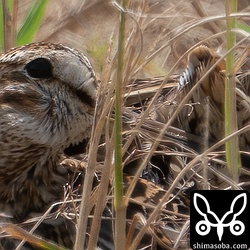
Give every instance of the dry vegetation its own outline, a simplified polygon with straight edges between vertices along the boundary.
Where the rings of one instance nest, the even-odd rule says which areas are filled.
[[[187,249],[189,240],[188,228],[189,224],[189,193],[195,188],[224,189],[233,187],[237,189],[249,183],[249,170],[243,169],[246,178],[235,184],[230,177],[218,171],[218,165],[227,165],[221,156],[224,152],[215,147],[199,153],[191,147],[184,131],[153,120],[154,105],[163,90],[166,94],[176,84],[178,77],[172,74],[181,74],[186,67],[188,50],[194,46],[204,44],[224,55],[226,44],[226,31],[224,1],[213,0],[195,1],[158,1],[150,0],[140,1],[132,0],[126,13],[126,33],[124,63],[124,70],[121,83],[125,97],[123,101],[123,142],[122,146],[125,189],[124,193],[123,204],[127,209],[127,228],[126,243],[122,243],[123,237],[118,238],[125,249],[138,249],[142,237],[145,243],[140,245],[141,249]],[[49,2],[43,23],[36,36],[35,41],[59,42],[76,48],[88,55],[100,80],[95,126],[89,147],[88,156],[82,155],[64,160],[64,164],[87,166],[82,206],[75,201],[75,213],[79,214],[78,236],[81,242],[87,234],[88,248],[92,250],[98,239],[98,232],[102,217],[108,217],[105,221],[116,221],[116,216],[112,205],[113,199],[114,165],[113,159],[114,149],[114,97],[117,69],[117,44],[119,29],[119,18],[121,6],[114,2],[98,0],[92,1],[70,1],[54,0]],[[247,0],[239,2],[239,13],[244,13],[240,19],[249,25],[250,8]],[[20,23],[32,1],[25,0],[19,2]],[[237,52],[240,58],[247,47],[249,51],[249,38],[239,46]],[[245,55],[243,68],[249,69],[249,55]],[[108,234],[115,233],[107,222],[101,230],[111,230]],[[238,35],[238,42],[247,36],[243,33]],[[193,135],[192,139],[195,144],[200,139]],[[92,184],[94,178],[96,184],[93,191]],[[74,194],[65,199],[71,201]],[[70,216],[68,209],[64,216]],[[144,80],[134,81],[139,78],[144,78]],[[103,238],[108,237],[103,231]],[[105,249],[113,249],[109,246]]]
[[[225,34],[221,34],[225,29],[225,21],[218,17],[225,14],[224,1],[216,1],[211,0],[207,1],[132,1],[129,10],[131,17],[126,18],[129,24],[127,28],[128,36],[134,31],[138,39],[137,43],[128,44],[138,52],[142,49],[138,62],[138,66],[147,60],[147,64],[143,69],[139,71],[139,75],[152,77],[167,73],[180,56],[192,46],[200,42],[214,48],[221,50],[225,47]],[[119,20],[119,9],[115,8],[111,1],[75,1],[56,1],[49,1],[44,20],[34,40],[41,41],[60,42],[78,49],[87,53],[95,67],[96,71],[100,73],[106,62],[106,58],[109,48],[113,43],[112,53],[115,53],[117,39]],[[26,0],[19,3],[20,17],[18,21],[22,22],[28,7],[32,4],[32,1]],[[243,0],[239,2],[239,10],[244,13],[249,11],[248,1]],[[177,72],[181,72],[186,65],[182,63],[178,66]],[[244,17],[245,22],[249,24],[249,19]],[[143,42],[139,39],[142,34]]]

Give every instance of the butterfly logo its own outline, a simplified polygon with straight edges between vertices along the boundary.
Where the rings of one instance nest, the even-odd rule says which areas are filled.
[[[212,227],[217,228],[217,234],[220,242],[221,242],[225,227],[229,227],[230,231],[233,235],[238,236],[242,234],[245,230],[245,226],[242,221],[236,219],[243,212],[246,207],[247,203],[247,194],[243,193],[236,196],[231,203],[230,210],[223,215],[221,219],[212,211],[211,212],[210,206],[206,198],[202,195],[195,192],[193,200],[194,206],[196,210],[204,219],[196,223],[195,229],[198,234],[202,236],[208,235]],[[239,200],[243,199],[243,204],[241,208],[239,208],[242,201]],[[198,202],[200,205],[199,207]]]

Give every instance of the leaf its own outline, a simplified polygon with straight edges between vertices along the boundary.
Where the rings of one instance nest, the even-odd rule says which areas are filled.
[[[246,22],[241,21],[237,21],[236,24],[236,28],[243,30],[248,33],[250,34],[250,26],[245,23]]]
[[[37,32],[39,28],[47,6],[48,0],[37,0],[34,5],[29,14],[18,33],[17,38],[16,45],[18,46],[32,42],[33,38]]]
[[[2,5],[0,5],[0,49],[1,51],[3,47],[4,37],[3,22],[3,16]]]

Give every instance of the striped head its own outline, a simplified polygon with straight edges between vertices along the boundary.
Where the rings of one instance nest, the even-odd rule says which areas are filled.
[[[81,53],[73,49],[59,44],[41,43],[35,43],[15,48],[0,55],[0,210],[14,210],[13,215],[31,210],[41,210],[46,204],[59,199],[68,174],[62,174],[62,169],[58,169],[60,155],[65,149],[90,137],[90,133],[93,123],[97,83],[94,72],[87,58]],[[2,205],[7,203],[12,204],[10,208]],[[26,200],[28,194],[30,200]]]

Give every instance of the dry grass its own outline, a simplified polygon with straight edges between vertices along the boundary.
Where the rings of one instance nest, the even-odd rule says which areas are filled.
[[[218,150],[228,138],[222,140],[198,153],[189,144],[187,137],[191,138],[193,144],[197,143],[200,139],[171,126],[178,113],[178,109],[166,124],[155,121],[152,118],[157,103],[162,92],[168,92],[176,83],[177,78],[172,74],[182,72],[185,67],[188,53],[192,48],[200,44],[205,44],[219,51],[225,56],[226,31],[223,1],[148,1],[132,1],[126,13],[125,55],[123,61],[124,72],[121,81],[124,97],[122,101],[123,119],[123,167],[133,178],[125,177],[124,182],[128,184],[124,190],[123,205],[129,209],[135,204],[143,207],[143,212],[137,209],[134,217],[127,219],[127,234],[123,249],[137,249],[143,237],[149,238],[148,249],[156,249],[157,243],[164,249],[187,249],[189,242],[188,228],[189,224],[188,197],[184,191],[192,188],[227,189],[232,187],[238,189],[249,183],[249,171],[244,169],[246,182],[236,183],[226,174],[218,170],[219,165],[225,169],[226,164],[221,156],[226,153]],[[87,52],[100,79],[95,124],[89,146],[88,157],[80,160],[74,159],[72,164],[83,164],[87,169],[85,176],[81,206],[74,200],[71,213],[78,216],[77,249],[93,249],[97,243],[101,220],[106,219],[114,222],[116,218],[113,203],[114,169],[114,95],[117,78],[114,76],[117,69],[117,41],[119,14],[122,9],[116,2],[108,3],[104,1],[59,1],[50,1],[43,24],[37,34],[36,39],[67,44]],[[237,48],[238,58],[245,56],[243,67],[249,68],[249,61],[244,49],[249,42],[243,33],[238,33],[238,41],[243,41]],[[134,192],[138,187],[138,180],[145,184],[148,190],[144,198]],[[247,1],[242,1],[240,8],[243,14],[239,19],[249,22],[245,13],[250,11]],[[20,21],[31,1],[19,1]],[[182,197],[186,203],[185,213],[175,208]],[[152,160],[160,158],[161,167],[157,166]],[[133,80],[142,77],[150,77],[150,80],[138,81]],[[93,180],[98,175],[98,183],[93,190]],[[73,195],[64,199],[71,203]],[[163,76],[152,81],[152,76]],[[65,216],[70,216],[69,212],[64,210]],[[145,176],[152,181],[147,183]],[[169,228],[169,224],[173,226],[174,230]],[[165,167],[168,174],[163,173]],[[171,159],[170,163],[163,161]],[[185,103],[184,99],[179,108]]]
[[[181,144],[179,138],[174,138],[180,131],[175,134],[170,132],[170,126],[176,116],[174,116],[165,124],[160,124],[150,119],[151,115],[154,111],[155,103],[166,84],[171,81],[170,76],[180,68],[185,61],[188,51],[181,56],[178,48],[181,38],[190,39],[190,31],[193,40],[193,30],[202,31],[204,25],[213,35],[204,37],[198,41],[193,41],[188,44],[190,48],[199,44],[207,44],[223,48],[225,40],[225,26],[222,14],[215,17],[205,15],[204,9],[198,5],[192,6],[202,17],[189,18],[184,13],[184,18],[189,20],[174,28],[168,23],[163,31],[157,33],[152,44],[145,44],[145,34],[151,29],[156,29],[162,25],[161,20],[158,24],[158,19],[167,19],[175,7],[171,6],[164,11],[161,16],[153,14],[146,3],[134,5],[134,9],[129,10],[127,14],[128,24],[125,56],[124,61],[125,72],[122,81],[124,89],[135,91],[127,86],[133,79],[141,75],[147,75],[147,67],[157,57],[161,58],[161,53],[167,57],[162,63],[166,66],[168,58],[177,56],[179,60],[171,59],[172,64],[167,71],[164,78],[155,89],[155,93],[146,105],[143,95],[138,94],[138,101],[143,107],[138,110],[133,105],[124,110],[124,142],[123,146],[124,160],[124,168],[135,161],[136,167],[132,164],[136,168],[128,171],[133,173],[133,178],[126,189],[124,196],[124,203],[126,207],[130,203],[142,204],[133,194],[137,187],[137,182],[149,168],[153,156],[158,155],[168,157],[174,157],[177,163],[170,165],[166,165],[175,178],[164,186],[160,185],[157,188],[166,190],[159,200],[152,205],[150,213],[146,217],[139,212],[129,224],[127,239],[124,249],[136,249],[144,236],[150,234],[152,238],[151,249],[155,246],[156,242],[164,248],[188,248],[188,218],[180,212],[163,209],[172,198],[173,194],[179,194],[193,181],[200,184],[198,188],[226,189],[232,187],[239,189],[239,185],[231,180],[226,174],[222,174],[215,166],[222,165],[225,170],[226,163],[219,156],[225,152],[218,152],[218,148],[226,141],[221,141],[201,153],[197,153],[187,146],[186,148]],[[99,218],[106,204],[102,198],[104,189],[109,194],[108,184],[111,184],[111,195],[113,183],[113,165],[114,139],[112,117],[113,97],[111,93],[115,93],[115,84],[116,80],[113,73],[116,69],[116,42],[112,40],[111,53],[108,57],[111,63],[108,67],[109,70],[104,70],[105,75],[101,82],[100,104],[97,112],[102,112],[102,106],[105,112],[100,115],[100,123],[96,123],[99,131],[105,132],[105,149],[106,155],[103,163],[105,171],[110,173],[102,176],[100,187],[101,192],[96,200],[101,202],[96,204],[97,214],[94,214],[94,218]],[[172,242],[168,235],[163,233],[167,226],[165,218],[170,224],[169,220],[178,225],[180,235]],[[91,240],[99,235],[91,233],[88,248],[93,247],[92,243],[96,243],[97,239]],[[94,229],[99,228],[100,220],[96,219],[97,223],[91,225]],[[106,196],[106,203],[111,201],[113,196]],[[134,232],[136,228],[140,229],[135,238]],[[143,206],[147,208],[150,204],[144,202]],[[115,219],[115,214],[112,210],[111,218]],[[90,152],[91,157],[97,148],[91,148],[94,152]],[[175,213],[174,217],[170,218],[168,214]],[[148,54],[145,54],[145,47],[148,47]],[[129,104],[124,99],[124,107]],[[130,92],[124,95],[129,99]],[[154,200],[154,195],[151,194],[150,199]],[[217,179],[214,183],[209,180]],[[205,166],[209,163],[210,169]],[[164,237],[160,238],[157,232]],[[175,115],[179,114],[177,108]],[[182,11],[188,11],[183,7]],[[148,183],[148,187],[154,184]],[[184,134],[183,140],[187,139]],[[119,11],[120,6],[116,6]],[[157,231],[157,227],[162,228]]]

